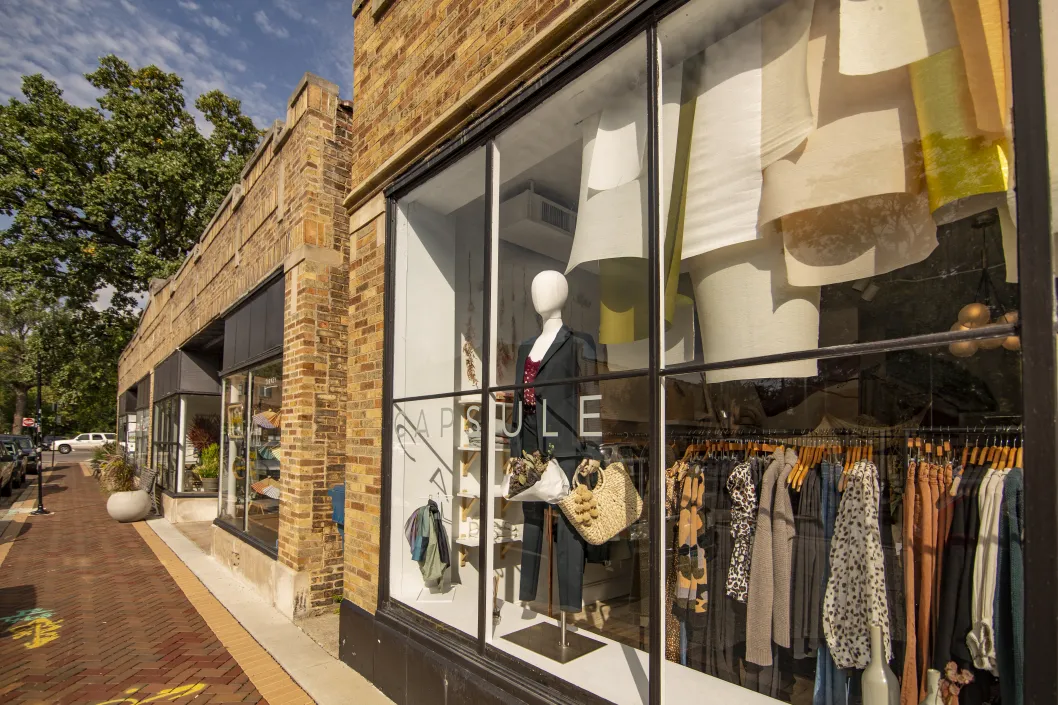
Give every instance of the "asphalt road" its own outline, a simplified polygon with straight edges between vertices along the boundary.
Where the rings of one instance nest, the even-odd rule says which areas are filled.
[[[43,455],[43,463],[45,468],[53,467],[53,456],[55,465],[66,463],[88,462],[91,458],[93,453],[93,449],[78,449],[72,451],[68,454],[64,455],[56,451],[45,451]]]

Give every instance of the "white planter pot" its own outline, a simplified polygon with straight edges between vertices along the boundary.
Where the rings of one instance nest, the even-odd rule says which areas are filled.
[[[148,514],[151,508],[150,498],[144,490],[123,491],[112,493],[107,502],[107,510],[111,517],[120,522],[131,522],[143,520]]]

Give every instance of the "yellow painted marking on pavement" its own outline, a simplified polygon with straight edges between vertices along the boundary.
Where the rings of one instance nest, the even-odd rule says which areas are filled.
[[[100,705],[144,705],[148,703],[154,703],[161,702],[166,700],[171,701],[184,697],[195,695],[205,690],[207,685],[199,683],[197,684],[191,684],[162,690],[157,694],[144,699],[132,698],[125,698],[107,701],[97,704]],[[132,695],[138,692],[139,688],[132,688],[125,691],[124,695]]]
[[[28,649],[35,649],[43,646],[59,638],[59,629],[62,624],[63,620],[54,621],[45,617],[39,617],[27,622],[20,623],[8,628],[14,640],[29,638],[31,640],[23,645]]]
[[[144,521],[131,524],[169,573],[180,589],[237,663],[264,699],[271,703],[282,703],[286,705],[313,705],[314,702],[272,657],[235,619],[170,548]]]

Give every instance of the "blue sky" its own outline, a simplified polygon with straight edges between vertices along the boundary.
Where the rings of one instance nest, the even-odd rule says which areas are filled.
[[[284,117],[286,101],[303,72],[310,71],[339,84],[343,98],[351,98],[353,27],[351,0],[0,0],[0,101],[20,94],[21,75],[39,72],[57,81],[69,101],[84,105],[94,104],[96,92],[81,76],[94,69],[100,56],[112,52],[136,66],[154,64],[183,76],[190,105],[199,94],[216,87],[243,101],[243,109],[260,126],[268,126],[274,119]]]

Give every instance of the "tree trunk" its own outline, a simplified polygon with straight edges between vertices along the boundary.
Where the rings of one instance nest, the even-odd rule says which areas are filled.
[[[14,415],[11,433],[17,435],[22,433],[22,421],[24,417],[26,409],[28,392],[29,386],[23,383],[14,383],[13,385],[15,396]]]

